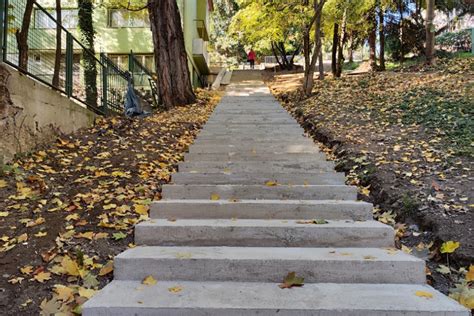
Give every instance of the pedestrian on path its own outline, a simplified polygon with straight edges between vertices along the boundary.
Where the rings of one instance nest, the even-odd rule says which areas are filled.
[[[248,61],[250,64],[251,69],[254,69],[255,68],[255,64],[256,54],[253,50],[252,48],[251,48],[248,54]]]

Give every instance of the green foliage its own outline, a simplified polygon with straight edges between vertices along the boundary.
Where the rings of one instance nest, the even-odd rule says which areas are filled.
[[[469,51],[471,48],[471,31],[468,29],[457,32],[447,32],[440,35],[436,37],[436,44],[439,45],[442,50],[449,51]]]
[[[92,0],[78,0],[78,22],[81,33],[82,40],[86,43],[86,47],[90,52],[84,49],[83,56],[84,77],[86,92],[86,103],[93,106],[97,106],[97,98],[98,94],[97,89],[97,75],[98,75],[96,63],[96,59],[94,55],[95,52],[94,47],[95,33],[93,25],[93,4]]]

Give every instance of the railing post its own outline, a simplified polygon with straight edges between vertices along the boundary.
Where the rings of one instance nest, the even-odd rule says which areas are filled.
[[[105,59],[105,56],[102,52],[100,56],[101,61],[102,73],[102,105],[104,112],[105,115],[109,114],[108,113],[108,67],[107,63]]]
[[[133,55],[133,51],[131,50],[128,57],[128,69],[130,73],[133,73],[134,71],[134,64]]]
[[[8,1],[6,0],[0,0],[0,49],[1,55],[4,61],[6,58],[6,37],[8,33],[7,31],[8,23]]]
[[[73,95],[73,40],[72,35],[68,32],[66,36],[66,76],[65,85],[66,93],[68,97],[72,97]]]

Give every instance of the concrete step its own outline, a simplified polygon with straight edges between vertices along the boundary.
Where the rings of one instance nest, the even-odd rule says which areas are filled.
[[[189,219],[172,221],[164,219],[152,219],[135,226],[135,244],[153,246],[224,246],[269,247],[394,247],[394,232],[392,227],[375,221],[330,221],[326,224],[318,224],[304,223],[300,220],[249,220],[241,219],[199,220]]]
[[[206,315],[211,316],[271,316],[275,315],[298,316],[464,316],[470,316],[470,312],[451,299],[427,285],[415,284],[341,284],[328,283],[306,284],[302,287],[282,290],[277,283],[161,281],[152,286],[145,286],[139,281],[114,281],[84,304],[82,316],[93,316],[163,315],[174,316]],[[417,292],[428,292],[434,296],[431,300],[416,295]],[[169,290],[178,286],[182,290],[178,293],[174,293]]]
[[[219,141],[224,140],[245,143],[253,142],[262,143],[262,142],[269,143],[280,143],[285,142],[286,144],[307,139],[312,143],[315,144],[313,140],[309,138],[305,138],[302,134],[292,135],[278,136],[278,137],[271,135],[272,134],[263,136],[257,140],[253,136],[243,135],[236,133],[226,135],[224,134],[211,136],[201,135],[196,138],[196,140]]]
[[[345,174],[333,172],[321,173],[267,173],[258,172],[260,173],[194,173],[180,172],[172,175],[172,182],[178,184],[264,184],[268,181],[274,181],[280,184],[297,185],[341,185],[345,183]]]
[[[199,161],[276,161],[299,162],[319,160],[322,161],[326,160],[326,156],[322,153],[299,153],[277,154],[272,153],[266,154],[260,154],[244,153],[237,152],[233,153],[214,153],[210,154],[204,153],[184,153],[184,159],[186,162]]]
[[[354,201],[338,201],[330,200],[326,201],[320,200],[313,201],[309,200],[231,200],[163,200],[151,203],[150,218],[175,219],[229,219],[233,218],[242,219],[313,219],[338,220],[368,220],[372,219],[372,205],[366,202]]]
[[[287,144],[297,145],[302,146],[311,146],[316,147],[312,140],[303,138],[302,136],[290,137],[286,140],[280,139],[268,140],[270,139],[261,139],[257,141],[246,140],[245,138],[235,138],[231,136],[221,137],[215,137],[215,139],[207,139],[207,137],[197,138],[194,142],[193,146],[234,146],[237,148],[248,148],[249,145],[257,147],[261,147],[266,148],[269,144],[270,148],[274,148],[278,146],[278,145],[283,146]]]
[[[366,248],[294,248],[272,247],[177,247],[139,246],[127,250],[116,257],[114,261],[114,278],[118,280],[141,280],[150,275],[159,280],[169,281],[173,280],[204,281],[278,282],[291,271],[295,271],[309,283],[395,283],[399,284],[408,283],[422,284],[426,282],[425,269],[425,261],[394,249]]]
[[[334,163],[329,161],[294,162],[274,161],[276,162],[253,161],[248,162],[233,162],[229,163],[223,162],[180,162],[177,169],[181,172],[223,172],[227,171],[232,172],[282,172],[280,173],[289,172],[297,172],[317,170],[320,171],[330,171],[334,170]]]
[[[318,148],[314,145],[310,146],[306,145],[297,145],[267,144],[264,146],[253,145],[249,143],[249,144],[244,146],[226,145],[207,145],[193,146],[189,147],[189,153],[223,153],[236,152],[256,154],[263,153],[267,154],[270,153],[316,153],[320,152]]]
[[[268,186],[264,184],[254,185],[191,185],[169,184],[162,187],[162,194],[165,199],[177,200],[178,199],[197,199],[210,200],[212,195],[216,194],[222,199],[238,199],[279,200],[351,200],[355,201],[357,198],[357,188],[352,186],[342,185],[284,185]]]

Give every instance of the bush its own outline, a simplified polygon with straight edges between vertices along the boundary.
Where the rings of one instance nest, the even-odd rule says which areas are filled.
[[[447,32],[442,34],[436,38],[436,43],[441,50],[453,52],[462,51],[469,51],[471,48],[471,31],[468,29],[457,32]]]

